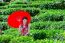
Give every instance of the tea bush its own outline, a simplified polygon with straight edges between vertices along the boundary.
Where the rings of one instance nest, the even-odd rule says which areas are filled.
[[[17,29],[14,29],[12,28],[4,31],[4,34],[0,38],[1,41],[0,42],[4,42],[6,38],[6,42],[9,42],[9,43],[21,43],[21,42],[23,43],[24,41],[25,43],[34,43],[34,42],[38,42],[39,39],[39,42],[48,42],[48,41],[44,41],[45,40],[48,39],[49,41],[50,39],[54,39],[55,40],[55,39],[58,39],[58,40],[65,40],[62,37],[65,37],[61,34],[64,33],[64,30],[60,29],[59,31],[58,29],[52,29],[52,30],[30,30],[30,36],[20,36],[17,30]],[[52,42],[54,42],[53,40]],[[43,40],[43,41],[40,40]],[[31,35],[31,34],[33,34]],[[63,36],[61,37],[61,36]],[[3,39],[2,38],[3,38]],[[4,40],[4,41],[3,40]]]
[[[0,26],[2,26],[2,30],[5,30],[10,28],[7,24],[7,22],[0,22],[0,24],[3,24],[1,25]]]
[[[46,33],[42,32],[38,32],[34,34],[33,33],[33,37],[35,40],[40,39],[45,39],[47,37]]]
[[[64,36],[61,34],[64,33],[64,30],[61,29],[59,31],[58,29],[44,30],[43,29],[42,30],[36,30],[36,29],[35,30],[31,30],[30,34],[32,34],[31,36],[33,36],[34,39],[37,39],[42,36],[42,37],[45,36],[45,38],[40,38],[40,39],[45,39],[45,38],[48,38],[48,39],[58,39],[58,40],[64,40],[64,38],[63,38]],[[37,37],[36,35],[38,35]],[[41,33],[42,33],[42,34]],[[44,35],[45,34],[45,35]],[[40,35],[40,36],[39,36]],[[43,35],[43,36],[42,36]]]
[[[37,16],[34,16],[33,18],[32,16],[31,23],[36,22],[40,21],[39,20]]]
[[[11,3],[12,4],[23,4],[22,1],[13,1],[15,2]]]
[[[35,16],[35,15],[39,14],[40,11],[35,9],[31,10],[25,10],[29,12],[30,12],[31,16]]]
[[[58,11],[54,10],[46,10],[46,12],[45,13],[41,13],[38,15],[38,19],[41,21],[63,21],[65,17],[64,13],[65,14],[64,12],[63,14],[64,11],[65,10],[61,11],[63,10],[56,10]],[[61,12],[61,13],[60,14],[60,12]]]
[[[65,30],[65,22],[64,21],[62,22],[63,21],[57,22],[45,21],[43,22],[39,21],[37,22],[31,23],[31,29],[40,29],[38,30],[45,29],[61,29]]]
[[[38,40],[34,42],[37,43],[64,43],[65,41],[62,41],[55,39],[56,40],[52,39],[46,39],[42,40]]]
[[[32,43],[33,42],[33,38],[26,36],[19,36],[21,37],[16,37],[12,39],[11,39],[10,43]]]
[[[6,2],[10,2],[12,0],[6,0]]]
[[[10,35],[0,35],[0,43],[9,43],[10,39],[11,41],[12,36]]]
[[[19,8],[24,8],[28,7],[28,5],[22,4],[23,5],[19,4],[12,4],[7,6],[9,7],[7,8],[16,8],[14,7]]]
[[[0,35],[0,43],[24,43],[22,42],[26,43],[30,43],[33,42],[33,38],[32,37],[24,36],[15,37],[11,35],[7,35],[3,34],[5,35]]]
[[[0,6],[4,6],[9,4],[5,2],[2,2],[4,3],[0,2]]]
[[[33,9],[25,8],[26,9],[22,8],[24,9],[20,8],[22,9],[18,8],[12,8],[10,9],[2,10],[1,14],[4,15],[9,15],[13,12],[19,10],[23,10],[29,12],[31,16],[35,16],[36,15],[40,12],[39,9],[31,8]]]
[[[65,12],[64,8],[65,10],[65,5],[63,0],[32,0],[31,3],[26,4],[24,3],[20,0],[17,0],[13,1],[13,0],[9,3],[8,1],[8,3],[4,2],[7,4],[1,3],[0,6],[1,4],[0,9],[0,29],[1,27],[3,31],[1,31],[5,34],[1,34],[0,37],[0,43],[65,43],[65,31],[64,33],[65,29]],[[29,36],[24,36],[20,35],[20,34],[17,28],[13,28],[8,26],[7,21],[8,14],[9,15],[13,12],[18,10],[23,10],[29,12],[31,16],[32,20],[31,21],[31,25],[30,32]]]
[[[44,4],[42,4],[38,7],[42,9],[44,8],[49,9],[65,9],[65,5],[64,7],[65,3],[64,5],[65,1],[58,1],[60,2],[56,2]]]
[[[8,17],[8,15],[0,15],[0,21],[2,22],[6,22]],[[5,17],[4,18],[4,16],[5,16]]]
[[[2,32],[5,34],[8,35],[16,36],[15,37],[20,35],[18,30],[13,28],[9,28],[11,29],[8,29]]]
[[[43,29],[46,29],[50,27],[51,23],[52,22],[48,23],[50,22],[34,22],[33,24],[32,22],[31,29],[41,29],[39,30]]]

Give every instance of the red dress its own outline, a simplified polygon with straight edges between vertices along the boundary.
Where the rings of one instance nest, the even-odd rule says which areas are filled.
[[[22,29],[21,33],[22,31],[22,35],[24,35],[28,34],[28,26],[26,24]]]

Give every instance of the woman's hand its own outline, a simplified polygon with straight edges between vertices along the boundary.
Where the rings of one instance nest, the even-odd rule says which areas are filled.
[[[28,34],[30,32],[30,28],[31,24],[28,24]]]
[[[19,25],[19,29],[18,29],[21,34],[22,29],[21,25]]]

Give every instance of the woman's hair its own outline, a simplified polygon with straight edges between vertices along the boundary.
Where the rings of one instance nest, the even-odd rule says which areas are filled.
[[[28,21],[27,17],[23,17],[25,18],[22,18],[22,20],[27,19],[27,24],[25,25],[28,25]]]
[[[22,20],[25,19],[27,19],[27,17],[23,17]]]

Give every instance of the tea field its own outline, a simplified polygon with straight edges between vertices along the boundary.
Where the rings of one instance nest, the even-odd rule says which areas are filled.
[[[0,2],[0,29],[2,29],[2,33],[0,33],[0,43],[65,43],[65,0],[29,0],[25,1],[19,0],[10,0],[9,2],[9,0],[6,2]],[[13,12],[18,10],[23,10],[29,12],[31,16],[32,20],[31,21],[31,25],[30,32],[29,36],[21,36],[20,33],[19,33],[17,28],[13,28],[8,25],[7,22],[8,16]]]

